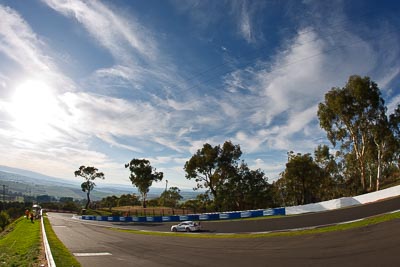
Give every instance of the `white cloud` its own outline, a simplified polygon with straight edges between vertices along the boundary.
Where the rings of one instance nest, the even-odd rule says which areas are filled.
[[[36,71],[48,71],[49,69],[48,63],[40,48],[43,44],[34,33],[28,24],[23,20],[19,14],[9,7],[0,6],[0,17],[2,18],[2,22],[0,25],[0,51],[30,71],[33,66]],[[14,52],[19,51],[18,54]]]
[[[23,69],[23,73],[13,73],[20,81],[29,78],[43,80],[53,84],[57,90],[62,91],[74,90],[75,86],[73,82],[58,71],[56,66],[45,52],[49,50],[45,43],[34,33],[32,29],[18,13],[9,7],[0,6],[0,16],[2,20],[0,24],[0,52],[2,53],[15,62]],[[10,86],[17,84],[15,82],[8,84],[7,89],[11,90]]]
[[[150,59],[155,59],[157,55],[156,45],[149,33],[132,19],[128,20],[124,17],[116,13],[109,7],[98,1],[83,1],[77,0],[73,1],[55,0],[42,0],[50,7],[66,16],[72,17],[79,21],[97,41],[111,52],[113,56],[123,62],[129,59],[129,50],[133,49],[140,56]]]
[[[369,75],[374,74],[382,55],[379,51],[374,51],[372,43],[365,41],[359,36],[344,31],[341,38],[336,39],[334,43],[326,39],[313,29],[307,28],[301,31],[276,54],[273,61],[262,64],[258,68],[248,67],[242,70],[238,70],[225,77],[225,83],[230,94],[224,99],[226,107],[235,107],[236,111],[230,111],[230,113],[239,114],[241,129],[236,128],[236,134],[234,140],[241,143],[243,151],[262,151],[268,148],[280,151],[297,150],[301,152],[310,152],[316,147],[315,140],[326,136],[317,123],[317,104],[323,100],[324,94],[334,86],[343,86],[349,76],[353,74]],[[387,80],[391,80],[398,74],[394,68],[392,74]]]
[[[19,14],[10,8],[0,6],[0,52],[29,72],[35,69],[34,75],[43,75],[52,88],[61,88],[57,94],[58,108],[53,122],[49,126],[55,134],[41,143],[34,143],[15,129],[10,128],[12,121],[8,113],[7,100],[0,95],[0,153],[10,155],[3,163],[15,166],[18,159],[27,160],[34,158],[28,166],[40,171],[47,165],[66,173],[82,164],[93,165],[117,178],[128,176],[122,162],[118,162],[96,145],[106,146],[119,156],[133,152],[147,158],[160,170],[165,170],[175,182],[184,177],[183,163],[207,142],[214,146],[229,140],[240,145],[243,152],[262,154],[284,154],[289,150],[300,152],[311,152],[316,145],[315,140],[325,135],[316,123],[317,104],[331,87],[343,85],[351,74],[370,75],[385,88],[399,73],[397,38],[389,42],[373,43],[362,36],[344,29],[340,36],[324,34],[310,26],[305,27],[292,37],[287,37],[276,54],[264,63],[260,58],[250,66],[232,72],[224,77],[224,88],[216,87],[210,83],[196,87],[188,86],[189,82],[180,76],[180,68],[173,65],[180,60],[168,59],[167,51],[161,51],[154,34],[127,15],[120,15],[125,11],[114,8],[111,1],[107,5],[99,1],[82,1],[42,0],[50,7],[63,15],[79,22],[96,42],[113,56],[114,61],[93,70],[89,77],[82,77],[83,81],[79,88],[57,69],[55,62],[46,51],[50,49]],[[229,34],[238,35],[250,44],[260,39],[257,24],[257,4],[243,1],[227,3],[231,9],[227,11],[234,24]],[[182,3],[192,15],[204,20],[205,28],[222,20],[211,15],[221,8],[220,3],[201,2]],[[250,157],[251,165],[276,174],[284,164],[284,158],[270,160]],[[7,75],[0,73],[0,89],[10,89],[14,81]],[[219,44],[216,48],[230,54],[234,52],[234,45],[227,50]],[[388,105],[392,110],[399,101],[397,96]],[[390,64],[381,64],[388,59]],[[159,151],[162,156],[155,156]]]
[[[399,104],[400,106],[400,95],[395,96],[397,97],[392,98],[390,102],[388,103],[387,104],[387,113],[388,115],[393,114],[393,113],[398,106]]]
[[[265,173],[268,178],[268,180],[270,183],[278,179],[279,178],[279,174],[284,170],[285,166],[284,162],[279,162],[275,160],[271,161],[266,161],[260,158],[256,158],[255,160],[249,162],[249,168],[252,169],[261,169]]]
[[[252,28],[250,16],[249,12],[247,8],[246,2],[243,2],[241,11],[241,15],[239,25],[240,32],[244,39],[249,43],[254,42],[253,30]]]

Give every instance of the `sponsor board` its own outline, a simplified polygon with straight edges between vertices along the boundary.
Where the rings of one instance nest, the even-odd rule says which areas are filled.
[[[251,217],[251,212],[247,211],[245,212],[241,212],[240,214],[241,218],[246,218]]]
[[[220,215],[219,213],[219,219],[229,219],[230,218],[229,214],[225,213],[221,213]]]
[[[188,216],[184,215],[183,216],[179,216],[179,220],[181,221],[185,221],[188,220]]]
[[[199,220],[208,220],[209,216],[206,214],[202,214],[199,216]]]
[[[263,216],[270,216],[274,215],[274,210],[273,209],[269,209],[267,210],[263,210]]]

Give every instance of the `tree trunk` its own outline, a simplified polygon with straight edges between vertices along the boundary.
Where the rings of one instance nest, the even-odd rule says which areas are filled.
[[[353,130],[349,127],[350,132],[351,134],[351,138],[353,142],[353,147],[355,151],[356,155],[356,158],[360,165],[360,174],[361,184],[363,192],[367,191],[366,190],[366,186],[365,167],[364,161],[365,149],[365,137],[363,136],[362,135],[361,140],[358,139]],[[360,140],[361,144],[358,144]]]
[[[378,149],[378,159],[377,174],[376,189],[377,192],[379,189],[379,184],[381,176],[381,153],[382,153],[380,149]]]
[[[361,185],[364,193],[366,190],[366,183],[365,170],[364,161],[360,159],[359,162],[360,162],[361,178]]]
[[[379,190],[380,182],[382,174],[382,160],[384,152],[384,151],[386,148],[387,143],[385,141],[381,141],[383,142],[379,145],[377,143],[378,151],[378,161],[377,172],[376,191],[378,191]]]
[[[90,202],[90,191],[88,191],[87,194],[87,202],[85,206],[85,209],[88,209]]]

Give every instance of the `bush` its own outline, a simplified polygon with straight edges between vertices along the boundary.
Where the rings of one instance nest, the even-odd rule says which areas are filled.
[[[11,223],[10,217],[8,213],[4,211],[0,212],[0,224],[1,230],[4,230],[7,225]]]

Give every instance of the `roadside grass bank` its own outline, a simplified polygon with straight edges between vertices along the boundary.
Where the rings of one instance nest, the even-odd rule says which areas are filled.
[[[36,221],[32,222],[24,217],[21,217],[8,226],[0,236],[0,265],[12,267],[17,266],[40,266],[41,240],[41,225],[40,221]]]
[[[239,234],[231,233],[212,234],[206,233],[180,233],[158,232],[135,230],[122,229],[114,228],[107,228],[114,231],[115,231],[146,235],[163,236],[169,236],[191,238],[263,238],[283,236],[297,236],[313,234],[325,233],[339,231],[343,231],[377,224],[396,219],[400,219],[400,212],[391,213],[367,218],[363,220],[329,226],[325,226],[311,229],[300,230],[284,231],[275,231],[259,233],[237,233]]]
[[[50,248],[54,259],[54,261],[57,267],[80,267],[81,265],[71,253],[60,240],[59,240],[51,226],[49,221],[46,215],[43,219],[45,229]]]

